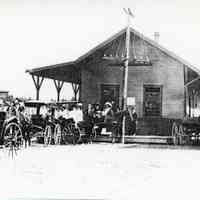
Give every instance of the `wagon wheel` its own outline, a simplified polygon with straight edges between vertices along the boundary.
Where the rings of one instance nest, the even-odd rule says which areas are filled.
[[[173,122],[172,129],[172,133],[173,141],[174,145],[178,145],[178,141],[179,131],[178,124],[175,122]]]
[[[68,127],[65,127],[63,130],[62,134],[62,138],[61,138],[64,144],[66,144],[67,143],[67,139],[69,135],[70,137],[70,132]]]
[[[84,141],[83,138],[86,137],[86,133],[84,129],[79,127],[76,127],[75,132],[76,143],[79,143]]]
[[[6,144],[7,144],[12,141],[15,142],[18,147],[22,145],[23,145],[23,140],[22,131],[20,127],[17,123],[11,122],[13,123],[9,123],[5,128],[4,135],[4,140]]]
[[[180,124],[179,127],[179,131],[180,143],[182,146],[183,142],[184,130],[184,129],[182,124]]]
[[[72,135],[72,140],[73,144],[76,144],[78,141],[80,137],[80,134],[77,128],[76,128],[74,123],[69,123],[68,127],[71,137]]]
[[[51,126],[47,125],[44,132],[44,144],[47,145],[51,144],[52,137],[52,133]]]
[[[55,127],[54,136],[54,141],[55,145],[60,145],[61,143],[61,135],[62,137],[61,133],[62,135],[61,131],[61,127],[58,123]]]
[[[4,142],[5,146],[9,148],[9,153],[11,153],[13,158],[14,153],[14,151],[16,155],[16,152],[20,147],[21,146],[23,145],[23,139],[22,132],[20,127],[17,123],[11,122],[13,123],[9,123],[5,128],[4,135]]]

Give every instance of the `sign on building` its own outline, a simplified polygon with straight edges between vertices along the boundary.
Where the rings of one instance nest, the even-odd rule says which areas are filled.
[[[135,106],[136,104],[135,97],[128,97],[127,100],[127,106]]]

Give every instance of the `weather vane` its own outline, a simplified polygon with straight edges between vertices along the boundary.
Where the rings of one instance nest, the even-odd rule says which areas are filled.
[[[123,8],[124,12],[127,14],[128,18],[128,26],[130,26],[130,20],[131,16],[133,19],[135,17],[133,13],[130,8],[125,9],[127,8]]]

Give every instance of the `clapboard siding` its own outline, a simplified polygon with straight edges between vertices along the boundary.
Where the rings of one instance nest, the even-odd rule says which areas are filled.
[[[144,84],[155,85],[162,85],[162,117],[171,118],[182,118],[184,114],[184,65],[160,50],[153,46],[147,43],[142,43],[137,36],[134,44],[136,47],[135,49],[138,55],[144,54],[144,44],[145,46],[145,50],[150,58],[156,58],[152,62],[152,66],[129,66],[128,79],[128,96],[136,98],[136,103],[137,105],[136,110],[139,117],[143,117],[143,88]],[[105,60],[98,58],[95,60],[93,57],[93,62],[84,67],[84,69],[82,72],[82,98],[83,102],[90,103],[100,102],[101,93],[100,95],[100,84],[120,84],[120,104],[122,99],[123,93],[123,89],[122,82],[123,72],[121,67],[114,67],[109,66],[109,62],[105,62]]]

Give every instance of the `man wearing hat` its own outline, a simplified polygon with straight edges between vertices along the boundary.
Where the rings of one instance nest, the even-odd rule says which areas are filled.
[[[136,133],[136,129],[137,115],[136,111],[135,106],[127,106],[127,110],[124,112],[125,118],[126,119],[125,122],[125,130],[127,135],[134,135]]]
[[[99,128],[97,130],[98,133],[101,133],[102,129],[102,128],[106,128],[108,132],[109,131],[112,131],[112,124],[114,117],[114,113],[112,109],[112,104],[110,102],[106,102],[104,105],[104,110],[102,112],[102,116],[104,117],[104,121],[96,124]]]

